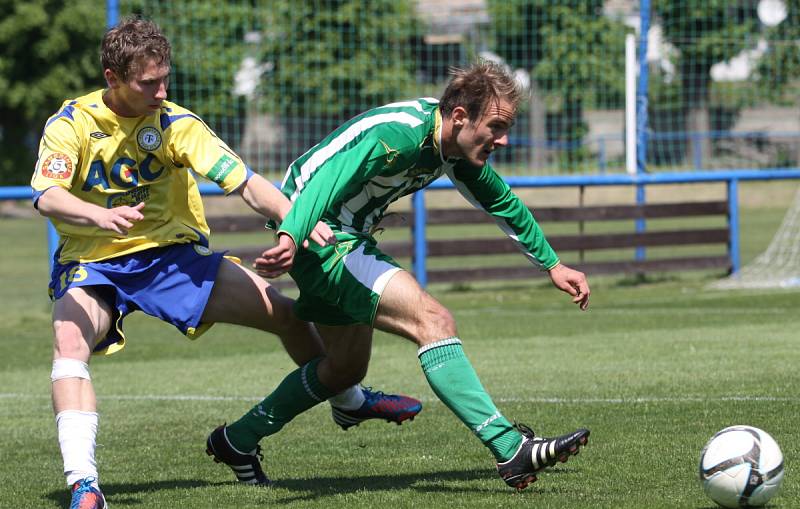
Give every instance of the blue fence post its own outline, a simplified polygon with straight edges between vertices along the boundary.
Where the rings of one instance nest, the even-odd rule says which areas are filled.
[[[106,22],[107,28],[111,28],[117,24],[119,16],[119,4],[118,0],[106,0],[106,7],[107,11],[106,16]]]
[[[738,193],[738,179],[732,177],[728,182],[728,208],[729,212],[728,216],[729,238],[728,254],[731,260],[731,269],[732,273],[737,273],[740,269],[740,251],[739,228]]]
[[[702,147],[704,135],[702,133],[698,133],[694,132],[696,133],[692,133],[691,138],[693,157],[693,164],[695,170],[701,170],[703,166],[703,160]]]
[[[640,0],[640,39],[638,51],[639,75],[636,92],[637,138],[637,176],[646,173],[648,135],[647,131],[648,117],[648,86],[649,70],[647,60],[648,36],[650,25],[650,0]],[[643,184],[636,184],[636,205],[644,205],[646,200],[645,188]],[[647,229],[645,219],[637,219],[635,223],[635,229],[637,233],[643,232]],[[637,247],[635,254],[635,259],[640,261],[645,259],[645,251],[644,247]]]
[[[50,271],[52,272],[54,261],[54,257],[59,241],[59,236],[55,228],[49,219],[47,222],[47,236],[49,259],[49,263]],[[107,11],[106,16],[106,22],[107,28],[111,28],[117,24],[119,16],[119,4],[118,0],[106,0],[106,7]]]
[[[646,204],[646,190],[644,184],[636,184],[636,202],[637,206],[642,206]],[[646,231],[646,220],[642,218],[635,220],[635,229],[636,233],[642,233]],[[637,247],[635,251],[635,259],[638,261],[642,261],[646,259],[646,251],[644,247]]]
[[[598,138],[599,144],[598,153],[599,167],[599,171],[602,175],[606,172],[607,166],[607,162],[606,147],[605,138],[606,137],[602,136]]]
[[[647,61],[648,39],[648,34],[650,26],[650,0],[640,0],[640,38],[638,51],[639,75],[636,92],[637,140],[637,173],[646,173],[647,148],[648,100],[648,86],[649,70]]]
[[[59,236],[51,220],[47,219],[47,232],[48,252],[49,256],[48,262],[51,273],[53,268],[54,262],[54,258],[59,242]]]
[[[414,216],[413,239],[414,250],[413,255],[413,268],[415,276],[419,284],[424,288],[427,286],[426,259],[427,255],[426,234],[426,215],[424,191],[422,188],[416,192],[413,197],[413,210]]]

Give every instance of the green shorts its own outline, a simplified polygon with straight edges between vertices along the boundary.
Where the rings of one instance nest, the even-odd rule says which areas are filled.
[[[296,255],[290,275],[298,285],[300,295],[294,306],[295,313],[301,320],[327,325],[348,325],[358,323],[372,325],[382,293],[391,277],[403,269],[390,257],[381,252],[372,238],[364,237],[340,241],[334,246],[321,247],[314,245],[308,249],[303,249]]]

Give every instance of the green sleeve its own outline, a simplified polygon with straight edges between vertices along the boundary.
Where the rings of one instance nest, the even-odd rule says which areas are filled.
[[[387,151],[378,136],[368,136],[348,148],[340,150],[316,168],[312,176],[302,187],[293,202],[290,210],[277,231],[289,234],[298,246],[306,239],[323,215],[334,207],[342,198],[359,191],[370,178],[379,174],[387,165]]]
[[[487,164],[481,169],[462,164],[456,165],[448,174],[453,183],[462,195],[476,207],[484,210],[493,216],[499,227],[511,238],[533,263],[542,269],[549,270],[559,263],[559,258],[548,242],[542,230],[528,208],[512,191],[506,182]]]

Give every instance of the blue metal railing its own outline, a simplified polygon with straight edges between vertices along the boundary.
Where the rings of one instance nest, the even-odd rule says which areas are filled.
[[[768,170],[750,169],[731,171],[708,171],[684,173],[625,174],[582,176],[514,177],[504,178],[512,188],[575,187],[604,186],[636,186],[643,193],[646,186],[653,185],[692,183],[727,182],[728,216],[730,235],[728,249],[733,272],[740,270],[740,243],[739,234],[738,183],[742,181],[800,179],[800,169],[780,169]],[[415,225],[413,233],[415,248],[413,263],[413,270],[418,280],[423,287],[427,285],[426,252],[426,213],[425,196],[426,192],[456,189],[449,180],[439,179],[422,191],[416,193],[413,198]],[[0,187],[0,200],[19,200],[30,199],[32,194],[31,189],[25,185],[13,187]],[[48,220],[47,232],[49,257],[51,267],[58,244],[58,234]],[[224,195],[223,191],[215,185],[203,183],[198,186],[202,196]]]

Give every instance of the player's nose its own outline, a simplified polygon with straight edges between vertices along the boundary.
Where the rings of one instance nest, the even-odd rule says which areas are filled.
[[[162,101],[166,99],[167,97],[167,89],[166,85],[163,81],[159,86],[156,92],[155,97],[157,100]]]
[[[507,133],[497,138],[495,138],[494,142],[495,146],[503,147],[507,147],[509,143],[508,133],[507,135]]]

